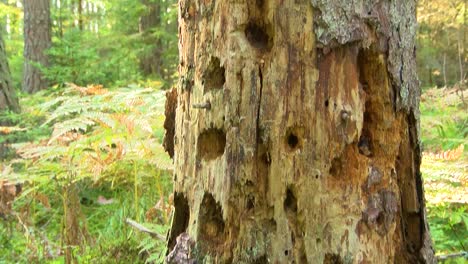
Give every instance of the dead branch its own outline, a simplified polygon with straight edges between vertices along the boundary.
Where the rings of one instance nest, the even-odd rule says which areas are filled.
[[[154,231],[147,228],[141,224],[137,223],[137,222],[132,220],[132,219],[127,218],[125,222],[129,225],[141,232],[143,232],[149,234],[151,237],[156,238],[162,241],[165,241],[166,239],[165,237]]]

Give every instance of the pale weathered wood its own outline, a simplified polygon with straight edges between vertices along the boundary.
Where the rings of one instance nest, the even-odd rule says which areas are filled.
[[[415,2],[411,0],[391,1],[304,0],[204,1],[179,0],[180,76],[175,123],[174,175],[175,211],[168,245],[170,250],[177,247],[176,238],[181,234],[188,235],[194,244],[190,258],[209,263],[435,263],[425,216],[422,185],[419,171],[420,155],[418,128],[419,89],[414,64]]]

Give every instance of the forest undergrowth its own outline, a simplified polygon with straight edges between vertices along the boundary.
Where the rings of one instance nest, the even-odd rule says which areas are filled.
[[[1,115],[0,122],[10,124],[1,128],[0,150],[3,160],[0,169],[0,263],[63,263],[65,259],[72,259],[82,263],[132,263],[159,262],[164,255],[164,241],[152,238],[126,224],[127,219],[142,223],[155,232],[164,235],[169,225],[171,202],[171,160],[162,148],[165,94],[157,88],[141,88],[136,86],[114,89],[106,89],[98,85],[84,87],[70,84],[64,89],[54,89],[29,96],[22,96],[22,114],[8,113]]]
[[[446,263],[465,263],[468,259],[468,154],[468,107],[466,99],[466,87],[463,95],[462,87],[455,87],[451,88],[434,88],[426,90],[421,97],[421,133],[423,145],[423,156],[421,170],[424,180],[425,193],[430,229],[436,252],[442,255],[460,253],[460,258],[449,259]]]

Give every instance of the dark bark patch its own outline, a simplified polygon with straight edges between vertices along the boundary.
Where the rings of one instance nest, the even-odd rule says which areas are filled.
[[[210,62],[208,66],[203,75],[203,79],[204,91],[205,93],[214,90],[222,89],[224,85],[226,80],[225,77],[225,69],[222,65],[221,67],[220,59],[216,57],[212,57]]]
[[[270,51],[273,45],[273,40],[272,36],[268,33],[269,31],[267,26],[262,23],[251,21],[252,22],[248,23],[246,27],[244,32],[247,39],[251,46],[261,51]]]
[[[265,134],[265,130],[259,129],[258,133],[257,142],[257,157],[258,163],[257,161],[258,176],[266,178],[268,176],[269,172],[269,168],[271,164],[270,146],[268,138]]]
[[[175,209],[172,221],[172,225],[168,241],[168,252],[172,250],[175,246],[177,237],[184,232],[185,232],[188,226],[188,222],[190,217],[190,211],[188,201],[183,193],[176,192],[174,196],[174,205]]]
[[[387,234],[395,220],[395,216],[398,210],[398,204],[396,198],[396,196],[392,191],[383,190],[378,193],[371,195],[369,198],[367,208],[363,215],[363,219],[369,228],[374,229],[379,235],[383,236]]]
[[[344,263],[340,255],[333,253],[326,253],[324,259],[323,264],[342,264]]]
[[[303,139],[304,129],[301,127],[292,127],[286,130],[285,141],[286,148],[291,152],[295,151],[298,149],[302,148],[303,144]]]
[[[254,209],[255,205],[255,198],[253,197],[248,197],[246,205],[246,209],[249,210],[250,210]]]
[[[267,151],[263,153],[260,158],[261,162],[267,166],[270,166],[271,162],[271,160],[270,153]]]
[[[263,255],[259,257],[254,260],[253,264],[268,264],[269,262],[266,256],[267,255]]]
[[[292,133],[288,135],[287,140],[288,144],[291,149],[295,149],[299,143],[299,139],[298,138],[295,134]]]
[[[288,213],[290,212],[296,214],[297,212],[297,199],[293,192],[289,187],[286,192],[286,197],[284,201],[284,210]]]
[[[165,135],[163,141],[163,146],[165,150],[172,159],[174,155],[174,146],[175,124],[175,119],[177,104],[177,89],[174,88],[166,93],[165,114],[164,128],[165,130]]]
[[[198,146],[197,151],[198,157],[204,160],[213,160],[223,155],[225,149],[226,141],[226,134],[222,130],[218,129],[211,128],[202,132],[198,139]]]
[[[330,175],[335,176],[339,176],[341,173],[343,166],[343,165],[342,161],[340,157],[337,157],[332,160],[331,165],[329,172]]]
[[[398,157],[395,164],[398,180],[398,184],[400,188],[403,226],[404,233],[408,248],[412,251],[418,251],[422,246],[424,228],[423,224],[424,218],[421,208],[424,202],[420,196],[422,196],[418,190],[418,185],[420,189],[422,184],[418,179],[420,175],[414,173],[416,165],[414,160],[414,156],[418,151],[414,150],[409,141],[412,141],[407,139],[401,143]],[[410,131],[407,132],[411,135]]]
[[[222,209],[220,204],[216,202],[213,196],[209,193],[205,193],[200,207],[199,217],[198,221],[199,225],[198,232],[201,239],[200,240],[206,243],[203,247],[204,252],[210,252],[214,253],[218,249],[223,250],[220,247],[225,240],[224,238],[225,234],[225,225],[222,214]]]
[[[371,140],[369,136],[367,136],[371,133],[366,133],[362,135],[361,134],[360,140],[359,138],[358,145],[359,153],[365,156],[370,157],[372,156],[372,149]],[[364,129],[365,133],[367,130],[368,129]],[[364,124],[366,124],[366,121],[364,121]]]
[[[359,137],[358,146],[359,152],[360,154],[368,157],[372,157],[373,147],[373,140],[372,129],[371,127],[373,123],[372,120],[372,116],[375,110],[372,106],[369,100],[365,103],[364,119],[361,136]]]
[[[265,4],[265,0],[256,0],[256,4],[257,8],[262,9],[263,9]]]

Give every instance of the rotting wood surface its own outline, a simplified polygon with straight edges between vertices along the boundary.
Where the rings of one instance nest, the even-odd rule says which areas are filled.
[[[175,119],[174,156],[175,211],[168,243],[170,250],[181,248],[190,253],[184,261],[200,261],[211,263],[435,263],[425,215],[423,193],[420,173],[419,112],[419,91],[414,63],[415,1],[337,1],[311,0],[201,1],[179,0],[179,41],[180,55],[178,95]],[[181,262],[180,255],[173,251],[167,261],[172,263]]]

